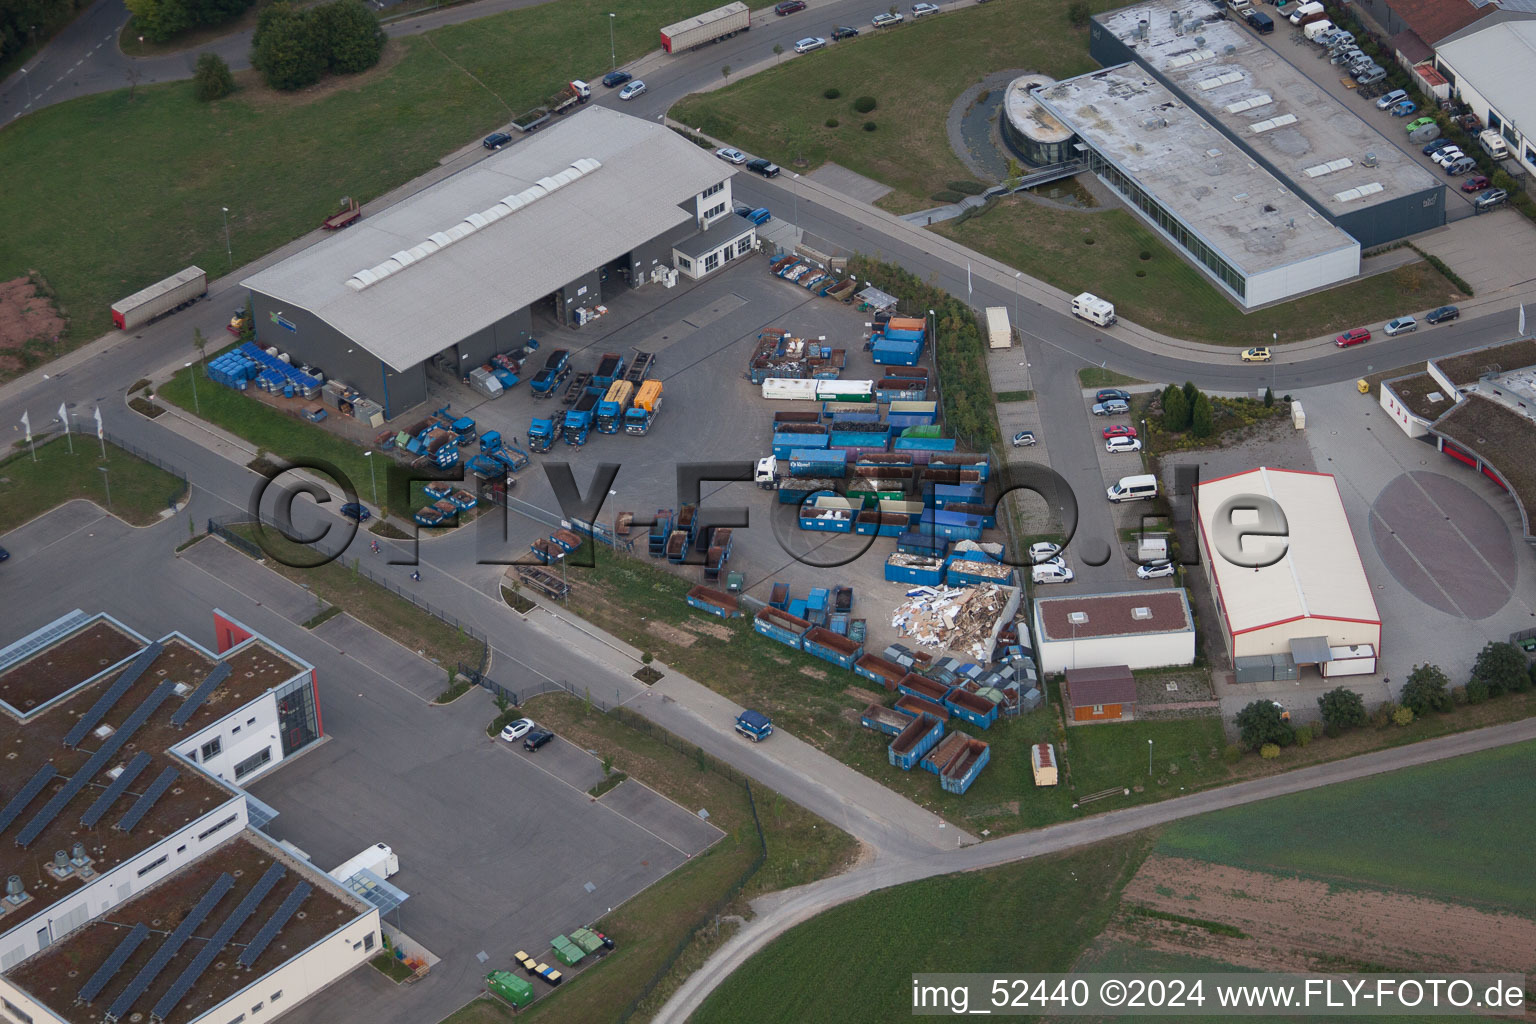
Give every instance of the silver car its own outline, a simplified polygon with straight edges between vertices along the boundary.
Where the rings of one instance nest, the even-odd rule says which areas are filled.
[[[1093,415],[1100,416],[1122,415],[1129,412],[1129,407],[1126,402],[1119,400],[1112,400],[1094,404],[1091,410]]]

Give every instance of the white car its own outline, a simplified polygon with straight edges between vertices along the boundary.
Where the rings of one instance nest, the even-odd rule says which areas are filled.
[[[623,87],[619,94],[619,98],[626,101],[634,98],[648,91],[646,85],[642,80],[637,79],[630,82]]]
[[[911,8],[912,16],[916,18],[939,12],[940,8],[936,5],[932,3],[921,2],[914,4]]]
[[[747,159],[746,155],[737,149],[729,148],[721,148],[716,151],[716,156],[734,165],[740,165],[745,163]]]
[[[1432,160],[1443,167],[1465,155],[1460,148],[1453,145],[1454,146],[1448,146],[1436,152],[1432,156]]]
[[[1031,563],[1040,564],[1057,559],[1061,550],[1060,546],[1050,542],[1036,542],[1029,547],[1029,555]]]
[[[1034,432],[1030,430],[1022,430],[1013,436],[1012,443],[1013,447],[1025,447],[1034,446],[1037,442]]]
[[[1115,436],[1107,439],[1105,443],[1105,449],[1107,453],[1131,453],[1138,452],[1143,448],[1140,439],[1124,436]]]
[[[801,54],[807,53],[817,49],[824,48],[827,44],[827,39],[820,37],[808,37],[795,42],[794,49],[796,53]]]
[[[1388,322],[1383,329],[1383,333],[1387,336],[1394,336],[1415,331],[1418,325],[1416,319],[1411,316],[1403,316]]]
[[[515,742],[521,739],[535,728],[535,724],[532,720],[524,718],[515,721],[507,725],[500,733],[500,739],[509,742]]]
[[[1034,566],[1031,574],[1033,583],[1037,584],[1062,583],[1072,582],[1075,577],[1074,571],[1069,567],[1054,563],[1048,563]]]
[[[883,12],[874,16],[871,20],[873,27],[885,27],[900,24],[903,20],[903,16],[899,13]]]
[[[1138,578],[1144,580],[1174,576],[1175,568],[1171,561],[1162,561],[1147,564],[1139,565],[1136,572]]]

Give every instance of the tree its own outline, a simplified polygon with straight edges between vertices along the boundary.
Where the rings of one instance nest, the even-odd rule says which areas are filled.
[[[252,63],[272,88],[285,91],[301,89],[318,81],[327,66],[326,41],[310,26],[310,14],[296,10],[285,0],[281,0],[262,10],[253,39]]]
[[[1186,402],[1192,410],[1197,397],[1201,394],[1199,389],[1190,381],[1186,381],[1182,388]]]
[[[1191,409],[1191,433],[1196,437],[1202,438],[1211,436],[1214,431],[1214,414],[1210,399],[1204,393],[1198,393]]]
[[[137,33],[154,42],[163,42],[193,26],[195,22],[188,0],[127,0],[126,5],[134,17],[134,23]]]
[[[1085,27],[1089,22],[1091,14],[1089,6],[1084,0],[1073,0],[1068,9],[1069,22],[1073,26],[1079,28]]]
[[[1269,408],[1273,406],[1275,397],[1271,387],[1266,387],[1263,400],[1264,408]]]
[[[1431,711],[1443,711],[1450,709],[1451,701],[1448,686],[1449,680],[1441,669],[1434,665],[1415,665],[1401,691],[1399,703],[1417,716],[1422,716]]]
[[[193,332],[192,345],[197,350],[200,360],[206,361],[206,355],[205,351],[207,343],[207,339],[202,333],[200,329],[195,327]]]
[[[196,63],[194,74],[194,89],[197,100],[205,102],[219,99],[235,91],[235,83],[230,69],[225,61],[217,54],[209,52],[201,54]]]
[[[314,33],[322,42],[329,70],[334,73],[358,73],[374,66],[379,60],[386,37],[376,18],[360,0],[335,0],[312,9],[310,13]]]
[[[1510,692],[1521,692],[1530,686],[1525,657],[1515,645],[1505,642],[1488,642],[1479,654],[1473,668],[1472,677],[1485,684],[1490,695],[1495,696]]]
[[[783,44],[775,43],[772,50],[775,57],[778,57],[782,55],[784,51]]]
[[[1243,746],[1254,748],[1271,743],[1283,746],[1289,745],[1294,739],[1292,727],[1282,718],[1283,710],[1270,700],[1257,700],[1244,707],[1235,718]]]
[[[1317,700],[1325,725],[1337,730],[1362,726],[1368,720],[1361,694],[1349,688],[1341,686],[1322,694]]]
[[[1190,423],[1191,411],[1182,391],[1176,387],[1170,387],[1164,397],[1162,423],[1164,430],[1171,432],[1183,431]]]

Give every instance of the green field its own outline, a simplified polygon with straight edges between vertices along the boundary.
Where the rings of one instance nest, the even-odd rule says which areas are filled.
[[[961,224],[947,222],[933,227],[940,233],[1070,293],[1088,289],[1113,301],[1121,317],[1171,336],[1242,347],[1270,344],[1274,332],[1284,341],[1311,338],[1457,300],[1459,294],[1440,273],[1422,261],[1365,279],[1247,314],[1133,214],[1121,209],[1087,211],[1048,206],[1022,198],[1009,198]]]
[[[96,503],[130,524],[142,526],[158,522],[160,514],[187,492],[185,481],[108,443],[103,461],[101,445],[92,434],[82,433],[73,438],[73,455],[68,441],[62,437],[36,446],[36,462],[24,442],[0,463],[0,535],[68,501],[82,498]],[[109,487],[112,502],[106,500]]]
[[[1157,852],[1259,870],[1292,873],[1345,885],[1353,883],[1412,892],[1497,911],[1536,915],[1536,887],[1531,884],[1530,851],[1536,848],[1536,814],[1530,813],[1529,782],[1536,774],[1536,743],[1525,743],[1284,797],[1174,823],[1160,836]]]
[[[876,892],[829,911],[787,932],[731,975],[689,1020],[694,1024],[771,1024],[808,1021],[884,1024],[911,1016],[911,975],[915,972],[1065,972],[1109,920],[1123,887],[1142,862],[1152,844],[1146,835],[1135,835],[1060,855],[982,871],[944,876]]]
[[[0,281],[37,269],[53,289],[71,322],[67,342],[73,346],[110,329],[109,304],[194,262],[216,276],[229,270],[221,208],[227,206],[236,267],[316,228],[344,194],[365,202],[436,166],[442,157],[475,141],[539,102],[569,78],[597,78],[609,67],[608,12],[615,11],[616,46],[620,63],[656,48],[656,27],[717,5],[711,0],[607,0],[561,0],[389,42],[381,66],[360,76],[332,80],[296,95],[272,94],[248,72],[237,77],[243,89],[225,100],[203,105],[193,98],[191,82],[146,86],[69,101],[11,122],[0,136],[0,160],[10,192],[28,201],[0,204]]]
[[[965,89],[1001,69],[1030,69],[1063,78],[1094,70],[1097,66],[1088,55],[1087,32],[1071,28],[1062,0],[996,0],[879,31],[860,22],[861,36],[784,63],[715,91],[685,98],[670,110],[670,117],[797,171],[800,156],[810,168],[830,160],[897,189],[879,204],[898,213],[935,206],[930,196],[951,181],[975,179],[950,148],[945,123],[951,106]],[[868,114],[857,113],[853,104],[861,96],[874,97],[878,106]],[[1090,0],[1093,11],[1118,6],[1106,0]],[[823,96],[832,87],[842,94],[834,100]],[[824,125],[828,117],[839,120],[835,129]],[[865,121],[878,125],[875,131],[863,131]]]

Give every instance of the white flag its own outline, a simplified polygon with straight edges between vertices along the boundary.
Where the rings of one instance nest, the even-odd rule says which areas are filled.
[[[1524,305],[1521,303],[1519,312],[1518,335],[1524,337],[1526,330],[1526,322]]]
[[[64,430],[67,435],[70,432],[69,417],[66,403],[61,402],[58,412],[59,419],[64,424]]]
[[[967,259],[967,282],[968,296],[972,290],[972,280],[971,265]]]
[[[104,431],[101,413],[98,405],[95,409],[94,416],[96,424],[96,432],[99,440],[104,440]]]
[[[32,436],[30,424],[29,416],[25,411],[20,421],[24,429],[26,436],[26,441],[30,444],[32,440]]]

